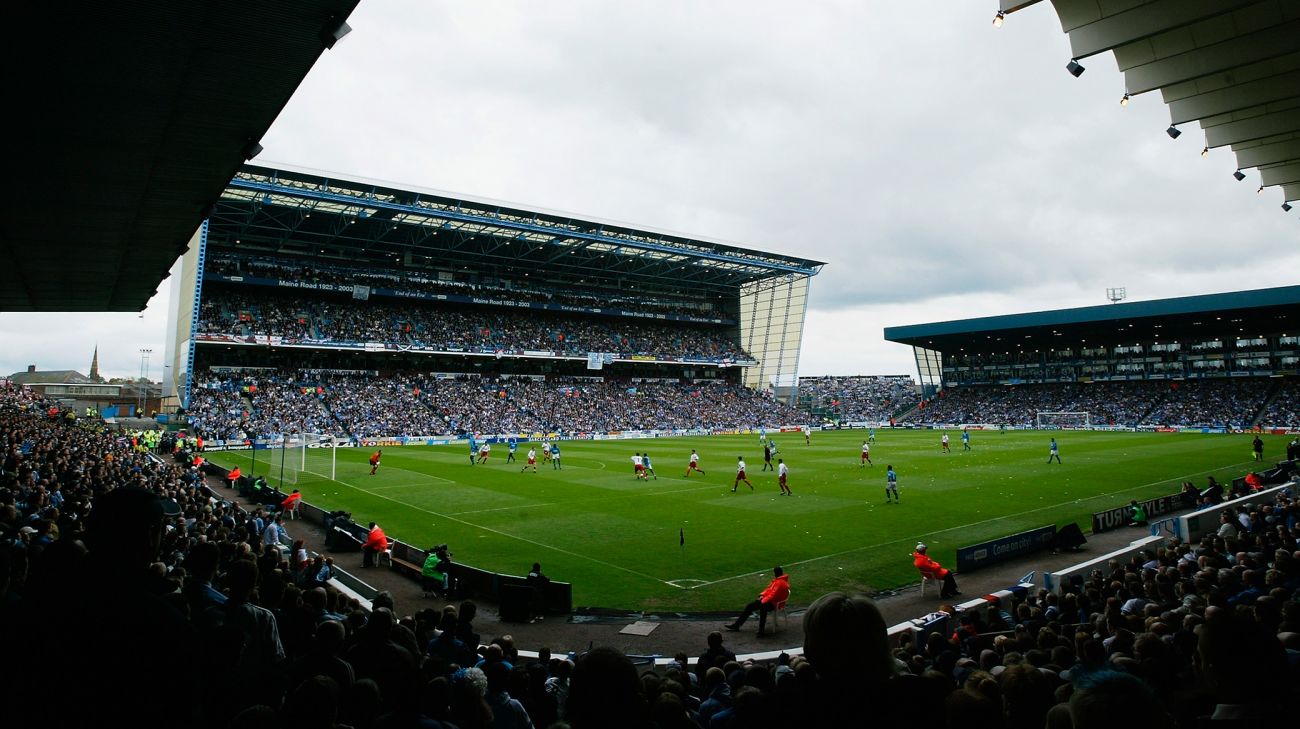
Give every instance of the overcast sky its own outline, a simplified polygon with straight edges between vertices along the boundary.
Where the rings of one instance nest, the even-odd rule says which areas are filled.
[[[349,20],[354,31],[319,60],[264,139],[260,164],[282,163],[560,210],[823,260],[827,265],[813,283],[800,375],[916,373],[909,348],[883,341],[886,326],[1105,303],[1106,287],[1125,286],[1131,301],[1293,284],[1300,269],[1300,217],[1280,211],[1280,192],[1257,193],[1258,173],[1236,183],[1233,156],[1223,148],[1202,159],[1203,134],[1192,126],[1176,141],[1165,135],[1169,115],[1157,92],[1118,106],[1125,85],[1110,54],[1087,60],[1080,79],[1065,72],[1070,48],[1049,2],[1011,15],[1001,29],[992,28],[995,0],[815,3],[654,1],[454,2],[427,0],[363,0]],[[139,375],[142,348],[152,348],[151,375],[160,378],[169,284],[141,316],[134,314],[0,314],[0,374],[37,366],[86,371],[96,341],[105,375]]]

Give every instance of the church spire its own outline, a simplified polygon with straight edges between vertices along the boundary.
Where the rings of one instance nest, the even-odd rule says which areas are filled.
[[[101,382],[102,379],[99,373],[98,352],[98,347],[96,343],[90,367],[89,375],[89,379],[94,382]]]

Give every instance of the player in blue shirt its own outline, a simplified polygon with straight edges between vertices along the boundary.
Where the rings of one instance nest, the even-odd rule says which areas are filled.
[[[892,465],[888,465],[887,470],[886,503],[890,503],[890,497],[892,492],[893,503],[899,503],[897,477]]]
[[[553,470],[562,470],[560,450],[558,443],[551,445],[550,451]]]
[[[966,451],[972,450],[970,446],[970,436],[969,431],[964,429],[961,437],[963,445],[963,450]]]
[[[476,440],[474,436],[470,435],[468,440],[469,448],[469,461],[471,466],[475,464],[476,458],[478,454],[478,449]]]
[[[508,454],[506,463],[516,462],[515,456],[518,446],[517,440],[513,437],[511,437],[508,442]]]

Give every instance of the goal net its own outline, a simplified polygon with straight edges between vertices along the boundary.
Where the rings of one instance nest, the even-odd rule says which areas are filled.
[[[288,434],[280,441],[281,450],[279,463],[271,462],[272,474],[278,476],[282,484],[298,484],[305,473],[334,480],[336,472],[336,452],[333,436],[317,434]]]
[[[1036,416],[1036,427],[1040,429],[1069,429],[1080,428],[1085,429],[1091,427],[1089,412],[1038,412]]]

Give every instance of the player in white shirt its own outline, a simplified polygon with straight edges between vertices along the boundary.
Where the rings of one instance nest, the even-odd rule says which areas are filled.
[[[805,437],[806,445],[810,445],[810,427],[805,424],[802,428],[802,432]]]
[[[551,458],[551,446],[548,440],[544,440],[542,444],[542,454],[544,462],[549,462]]]
[[[778,459],[778,481],[782,495],[793,495],[787,483],[788,468],[782,459]]]
[[[490,454],[490,444],[484,441],[479,448],[478,464],[487,464]]]
[[[643,459],[640,453],[632,455],[631,459],[634,466],[634,473],[637,479],[645,480],[647,477],[644,465]]]
[[[698,471],[701,475],[705,475],[705,473],[698,465],[699,457],[696,451],[693,448],[692,450],[685,476],[689,477],[691,471]]]
[[[949,435],[946,432],[942,434],[941,442],[942,450],[946,453],[950,453]]]
[[[531,448],[528,452],[526,465],[521,469],[521,473],[531,467],[534,473],[537,473],[537,459],[536,448]]]
[[[736,479],[733,485],[732,492],[737,492],[738,484],[743,481],[750,487],[751,491],[754,491],[753,484],[746,478],[746,465],[742,457],[738,456],[737,471]]]
[[[860,467],[863,467],[864,463],[874,465],[871,460],[870,455],[870,447],[868,441],[864,440],[861,448]]]

